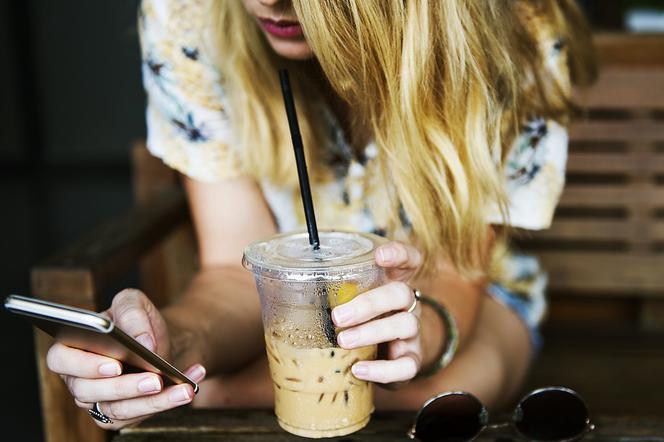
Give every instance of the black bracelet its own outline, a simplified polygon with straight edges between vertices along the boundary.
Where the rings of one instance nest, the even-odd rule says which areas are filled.
[[[435,374],[451,362],[457,350],[459,342],[459,332],[457,324],[453,317],[443,305],[426,295],[420,294],[420,301],[431,307],[444,323],[446,334],[446,340],[445,345],[442,350],[441,355],[433,364],[419,371],[415,378],[429,377]]]

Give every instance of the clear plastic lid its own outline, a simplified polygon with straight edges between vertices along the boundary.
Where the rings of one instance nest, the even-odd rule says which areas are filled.
[[[308,233],[304,232],[282,234],[263,240],[255,242],[245,248],[243,260],[243,266],[257,274],[283,280],[309,280],[314,279],[328,280],[345,279],[354,274],[362,273],[376,268],[373,252],[377,247],[387,241],[383,238],[374,234],[338,231],[319,231],[320,246],[319,250],[314,250],[309,243]]]

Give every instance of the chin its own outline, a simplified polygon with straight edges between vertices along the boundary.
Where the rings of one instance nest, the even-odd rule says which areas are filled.
[[[293,60],[307,60],[313,58],[314,56],[313,52],[306,41],[299,41],[295,42],[289,41],[276,41],[276,39],[270,39],[271,45],[275,52],[282,57]]]

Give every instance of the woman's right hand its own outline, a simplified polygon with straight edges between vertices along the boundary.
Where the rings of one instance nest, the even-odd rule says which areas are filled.
[[[122,374],[122,362],[111,358],[69,347],[57,342],[48,350],[47,361],[48,368],[61,376],[72,394],[77,405],[87,410],[92,409],[95,403],[99,403],[100,410],[111,419],[112,423],[105,424],[94,420],[103,429],[118,429],[142,420],[153,414],[192,402],[194,395],[193,388],[187,384],[181,384],[164,388],[161,377],[154,373],[145,372],[141,373]],[[143,293],[134,289],[126,289],[116,295],[109,310],[105,312],[119,328],[136,339],[146,347],[168,360],[170,356],[170,341],[165,321],[159,311]],[[186,369],[185,374],[197,383],[205,377],[205,368],[198,363]]]

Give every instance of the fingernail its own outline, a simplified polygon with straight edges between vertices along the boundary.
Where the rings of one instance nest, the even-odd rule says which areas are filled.
[[[195,382],[199,382],[200,381],[204,378],[206,374],[206,370],[205,369],[202,365],[198,364],[192,368],[188,375],[190,379],[191,379]]]
[[[352,321],[354,314],[354,310],[352,306],[345,306],[344,305],[335,307],[332,311],[332,318],[334,323],[339,326],[345,325],[351,321]]]
[[[366,377],[369,373],[369,367],[365,364],[359,363],[355,363],[351,368],[352,374],[359,378],[363,378]]]
[[[142,345],[148,349],[152,351],[154,351],[155,345],[154,341],[151,336],[147,333],[145,333],[136,337],[136,340]]]
[[[106,376],[117,376],[121,374],[121,368],[119,364],[117,363],[112,362],[110,363],[106,363],[99,366],[98,371],[101,375]]]
[[[342,347],[347,348],[354,346],[358,341],[360,337],[360,332],[356,330],[348,330],[339,334],[338,337],[339,342]]]
[[[378,249],[380,255],[383,262],[385,263],[389,263],[393,262],[396,256],[395,250],[389,247],[384,247]]]
[[[180,386],[171,390],[169,394],[169,400],[173,402],[179,402],[188,401],[192,398],[189,396],[189,392],[186,386]]]
[[[145,393],[156,392],[161,390],[161,384],[157,378],[153,376],[145,378],[138,383],[138,391]]]

